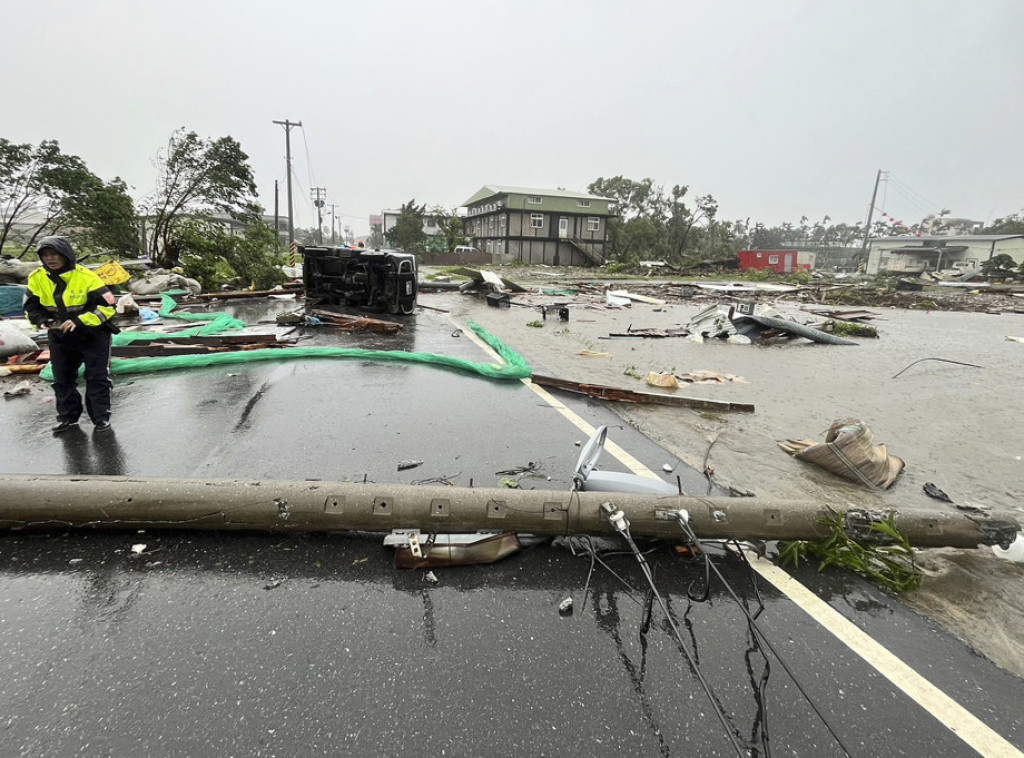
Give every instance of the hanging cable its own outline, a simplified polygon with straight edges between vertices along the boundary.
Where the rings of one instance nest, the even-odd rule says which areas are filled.
[[[784,659],[774,647],[769,639],[757,624],[755,618],[744,605],[730,584],[714,563],[708,557],[708,564],[747,619],[749,628],[758,635],[761,641],[779,662],[805,700],[831,735],[845,755],[849,757],[851,754],[835,730],[808,694]],[[697,537],[689,523],[689,514],[681,508],[676,514],[676,522],[692,544],[700,545],[701,541]],[[747,564],[748,571],[752,574],[753,570],[742,551],[740,555]]]
[[[653,594],[670,626],[679,646],[708,698],[716,715],[737,755],[742,757],[749,755],[739,741],[735,731],[710,685],[690,651],[683,642],[682,637],[669,611],[664,599],[657,589],[648,563],[634,541],[629,531],[629,523],[622,511],[609,502],[601,504],[602,512],[614,530],[624,538],[637,560]]]

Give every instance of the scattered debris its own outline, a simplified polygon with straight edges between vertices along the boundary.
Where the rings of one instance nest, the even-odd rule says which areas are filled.
[[[428,571],[424,576],[424,580],[430,583],[437,583],[438,579],[436,575],[432,571]]]
[[[391,334],[396,333],[403,328],[403,324],[360,316],[355,316],[320,310],[313,310],[309,313],[322,321],[349,331],[366,330],[375,333],[382,333]]]
[[[400,461],[397,466],[397,470],[400,471],[406,470],[418,467],[423,465],[424,461],[420,460],[408,460],[404,461]]]
[[[755,412],[752,404],[730,402],[678,396],[661,393],[649,393],[602,385],[580,383],[534,373],[531,380],[534,384],[542,386],[606,400],[647,404],[670,405],[717,411]]]
[[[926,482],[923,486],[923,491],[930,497],[953,505],[960,510],[970,512],[983,513],[992,509],[990,507],[971,504],[960,504],[956,503],[943,491],[937,487],[934,483]]]
[[[7,399],[21,396],[28,395],[31,390],[32,384],[29,380],[23,380],[10,389],[4,390],[3,395]]]
[[[264,590],[271,590],[276,588],[282,585],[285,579],[276,579],[272,580],[263,587]]]
[[[1010,336],[1005,336],[1005,340],[1020,343],[1024,343],[1024,337]]]
[[[903,460],[888,453],[885,444],[875,445],[873,432],[863,421],[850,419],[835,420],[827,431],[824,444],[810,440],[788,440],[777,443],[781,449],[799,459],[819,466],[846,479],[864,484],[874,489],[886,489],[892,485],[905,465]]]
[[[650,386],[665,388],[678,388],[679,385],[676,376],[670,372],[652,372],[647,373],[646,379],[646,383]]]
[[[737,375],[727,374],[721,374],[714,372],[701,370],[679,375],[676,375],[676,379],[689,383],[696,384],[742,383],[746,385],[749,381]]]
[[[573,601],[571,597],[567,597],[561,601],[558,607],[558,611],[560,615],[565,616],[573,615]]]
[[[131,546],[131,552],[136,555],[141,555],[146,549],[147,545],[144,543],[138,543]]]
[[[615,295],[610,291],[605,292],[605,303],[610,306],[617,307],[631,307],[632,302],[629,298],[622,296]]]
[[[539,465],[535,462],[530,462],[525,466],[520,466],[512,469],[495,472],[495,476],[514,476],[529,473],[539,473]]]
[[[611,354],[606,352],[600,352],[587,349],[583,349],[578,354],[584,357],[590,357],[611,358]]]
[[[611,290],[609,289],[606,294],[607,297],[612,298],[619,301],[624,300],[628,301],[626,305],[633,301],[648,304],[662,306],[666,304],[665,300],[637,294],[622,290]]]

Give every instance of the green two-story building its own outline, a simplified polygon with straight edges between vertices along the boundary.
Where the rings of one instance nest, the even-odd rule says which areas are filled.
[[[598,266],[606,261],[607,221],[616,215],[610,212],[611,199],[577,192],[488,185],[482,188],[463,204],[467,210],[464,228],[474,247],[491,254],[494,261],[506,263],[543,264],[555,266]]]

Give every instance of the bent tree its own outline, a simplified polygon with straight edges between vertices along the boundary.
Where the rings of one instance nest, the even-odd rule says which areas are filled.
[[[56,140],[44,140],[37,146],[15,143],[0,137],[0,250],[7,246],[20,258],[32,250],[37,239],[50,234],[67,234],[78,244],[86,247],[110,249],[126,254],[137,254],[139,248],[134,205],[122,180],[118,178],[105,183],[89,170],[80,157],[63,153]]]
[[[252,170],[248,162],[248,156],[237,141],[228,136],[214,140],[200,138],[196,132],[181,128],[171,135],[166,150],[158,159],[158,188],[146,203],[148,218],[147,244],[150,254],[158,265],[170,269],[178,264],[181,252],[180,234],[187,222],[199,219],[214,222],[218,213],[249,224],[257,221],[261,210],[256,201],[257,193]]]

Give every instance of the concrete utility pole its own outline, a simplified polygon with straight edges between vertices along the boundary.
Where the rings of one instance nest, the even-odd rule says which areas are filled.
[[[864,239],[861,252],[862,256],[865,255],[868,249],[871,225],[879,184],[885,172],[879,168],[876,176],[876,180],[868,213],[867,221],[864,234]],[[865,267],[866,265],[866,257],[865,259]]]
[[[286,136],[286,159],[287,181],[288,226],[289,238],[290,243],[295,241],[292,190],[291,154],[290,147],[290,130],[294,127],[302,127],[302,121],[292,122],[287,119],[283,121],[274,120],[273,123],[281,125],[285,128]]]
[[[665,495],[400,485],[320,481],[195,480],[123,477],[0,474],[0,529],[66,529],[72,526],[119,529],[176,529],[323,532],[351,530],[385,532],[400,528],[436,533],[476,532],[480,530],[558,535],[615,533],[601,509],[608,502],[624,512],[634,536],[684,539],[676,519],[680,508],[687,510],[693,531],[703,539],[823,539],[829,532],[819,521],[833,511],[844,514],[845,531],[854,539],[877,540],[869,526],[880,513],[841,501],[798,501],[763,498],[724,498]],[[1017,535],[1019,514],[1000,512],[966,514],[953,508],[902,508],[885,511],[912,545],[974,548],[981,544],[1009,545]]]
[[[323,245],[322,222],[322,210],[325,205],[326,192],[325,188],[319,187],[313,187],[310,191],[314,204],[317,209],[317,234],[318,244]]]
[[[280,237],[279,214],[279,181],[275,179],[274,196],[274,219],[275,241],[275,250],[280,249]]]
[[[337,245],[337,238],[335,226],[335,222],[336,216],[335,212],[337,205],[332,203],[329,206],[331,210],[331,241],[332,245]]]

